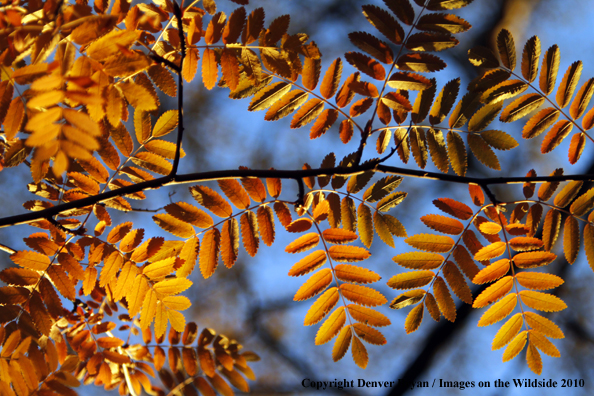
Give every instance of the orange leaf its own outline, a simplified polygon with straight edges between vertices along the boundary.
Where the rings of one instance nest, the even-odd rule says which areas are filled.
[[[250,211],[246,211],[240,218],[241,229],[243,244],[246,251],[249,255],[253,257],[256,255],[259,245],[259,233],[256,215]]]
[[[437,302],[439,308],[442,313],[447,320],[454,322],[456,318],[456,307],[454,302],[444,280],[438,276],[435,280],[433,286],[433,293]]]
[[[414,252],[410,252],[397,255],[393,259],[396,263],[406,268],[413,269],[435,269],[439,267],[442,263],[444,259],[441,255],[432,253]]]
[[[500,328],[495,337],[492,344],[492,350],[496,350],[501,348],[506,345],[517,335],[521,328],[523,324],[522,313],[518,313],[513,316]]]
[[[524,317],[528,326],[537,331],[548,337],[558,339],[564,338],[564,334],[556,324],[550,320],[540,315],[533,312],[524,312]]]
[[[405,242],[411,246],[417,249],[425,251],[443,253],[450,251],[455,243],[453,239],[449,237],[445,236],[430,234],[418,234],[405,239]]]
[[[365,249],[360,247],[352,246],[331,246],[328,250],[330,257],[334,260],[340,262],[355,262],[367,259],[371,254]]]
[[[473,304],[473,308],[480,308],[488,305],[498,300],[508,293],[512,289],[513,285],[513,276],[506,276],[484,290],[475,300]]]
[[[356,240],[358,235],[354,232],[349,230],[337,228],[331,228],[323,231],[322,235],[324,239],[328,242],[338,244],[348,243]]]
[[[324,318],[331,309],[335,306],[339,299],[339,293],[337,287],[332,287],[319,297],[310,308],[305,316],[304,325],[309,326],[317,323]]]
[[[525,304],[531,308],[538,310],[549,312],[555,312],[560,311],[568,307],[560,298],[559,298],[550,294],[527,290],[519,292],[520,297]]]
[[[417,330],[422,322],[424,310],[423,309],[423,304],[419,304],[413,308],[408,314],[405,321],[405,330],[407,334],[409,334]]]
[[[523,253],[519,253],[513,257],[513,262],[517,267],[525,269],[534,268],[548,264],[555,260],[557,256],[555,254],[548,252],[527,252]]]
[[[388,286],[395,289],[411,289],[424,286],[431,282],[431,280],[435,277],[435,273],[432,271],[422,271],[416,271],[403,273],[393,276],[387,283]]]
[[[10,256],[11,260],[20,266],[34,270],[41,271],[45,271],[50,264],[49,258],[45,255],[40,253],[29,251],[18,251]]]
[[[295,264],[291,269],[288,274],[290,276],[300,276],[308,273],[318,268],[323,265],[326,261],[327,257],[325,251],[319,250],[311,253],[307,256]]]
[[[207,47],[204,51],[202,61],[202,75],[204,86],[209,90],[213,89],[218,79],[218,69],[216,59],[216,55],[213,49]]]
[[[358,304],[366,306],[376,306],[385,304],[387,301],[385,297],[379,292],[374,289],[364,286],[363,286],[344,283],[340,285],[340,290],[343,296],[347,299]]]
[[[338,334],[346,322],[346,315],[344,307],[339,307],[328,317],[318,331],[316,335],[315,342],[316,345],[320,345],[324,344],[328,342]]]
[[[522,272],[515,275],[515,277],[520,285],[527,288],[531,289],[540,290],[544,290],[554,288],[559,286],[564,283],[563,279],[558,276],[551,274],[539,272]]]
[[[462,220],[467,220],[471,218],[473,214],[472,209],[466,205],[462,203],[449,198],[440,198],[432,202],[438,208],[444,212]]]
[[[183,238],[189,238],[195,235],[195,231],[193,227],[189,224],[169,214],[158,214],[153,216],[153,219],[157,225],[166,231],[176,236]]]
[[[358,337],[352,337],[352,345],[351,349],[354,362],[361,368],[364,369],[367,367],[368,361],[368,356],[367,351],[365,347]]]
[[[347,264],[339,264],[334,266],[334,272],[337,278],[347,282],[362,283],[372,283],[380,280],[381,278],[378,274],[372,271],[365,268],[360,267]]]
[[[260,206],[257,211],[258,227],[262,236],[262,240],[267,246],[271,246],[274,241],[275,237],[274,217],[271,207],[267,206]]]
[[[462,233],[464,229],[464,225],[460,221],[441,215],[429,214],[421,217],[421,221],[430,228],[436,231],[453,235],[458,235]]]
[[[190,188],[192,195],[197,202],[208,209],[216,215],[220,217],[225,218],[232,215],[233,211],[231,207],[228,202],[221,197],[217,192],[205,186],[198,185]]]
[[[497,257],[501,255],[505,252],[506,248],[506,242],[495,242],[489,245],[482,248],[475,254],[474,259],[478,261],[489,260]]]
[[[474,284],[482,284],[495,281],[496,280],[507,274],[510,268],[510,263],[509,259],[501,259],[491,264],[477,273],[472,280]]]
[[[202,240],[202,246],[199,255],[199,261],[201,273],[204,278],[209,278],[215,271],[218,264],[218,258],[220,242],[220,234],[218,228],[214,228],[206,232]]]
[[[357,304],[348,304],[347,307],[352,318],[358,321],[369,325],[378,327],[387,326],[391,324],[390,320],[384,315],[374,309],[365,307]]]
[[[296,293],[294,297],[294,301],[302,301],[310,298],[322,292],[329,286],[333,279],[332,272],[328,267],[319,271],[310,277],[299,289]]]
[[[334,344],[332,352],[332,357],[335,362],[341,359],[346,353],[350,345],[352,337],[352,326],[348,325],[350,326],[343,327],[338,336]]]
[[[483,326],[487,326],[495,323],[505,318],[512,312],[516,305],[517,301],[517,297],[516,293],[510,293],[501,300],[491,306],[482,316],[478,323],[479,327]]]
[[[525,330],[520,333],[510,342],[503,355],[503,362],[507,362],[517,356],[523,349],[526,343],[527,339],[527,331]]]
[[[374,345],[385,345],[387,341],[386,340],[382,333],[365,324],[361,323],[354,323],[353,328],[358,337],[367,342]]]
[[[249,196],[245,190],[237,180],[231,179],[224,179],[217,182],[219,186],[225,195],[237,208],[242,209],[247,209],[251,203]]]

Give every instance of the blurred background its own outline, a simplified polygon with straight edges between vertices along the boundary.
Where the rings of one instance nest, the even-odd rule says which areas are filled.
[[[321,381],[341,380],[392,381],[403,379],[410,381],[476,381],[473,389],[441,388],[411,390],[398,386],[392,389],[362,388],[323,391],[363,395],[444,395],[466,393],[477,395],[590,395],[594,390],[594,336],[592,283],[594,276],[582,250],[572,267],[567,264],[559,248],[559,258],[545,270],[564,277],[566,283],[554,292],[568,304],[568,310],[548,316],[565,331],[566,339],[553,341],[563,355],[557,359],[543,355],[543,374],[538,378],[527,368],[524,351],[510,363],[500,363],[503,350],[491,351],[491,342],[502,322],[485,328],[476,325],[484,309],[461,308],[455,323],[432,321],[427,314],[418,332],[406,336],[403,322],[409,309],[394,311],[385,306],[379,309],[392,320],[392,325],[382,330],[389,343],[382,347],[368,345],[370,361],[366,371],[356,367],[349,354],[335,364],[331,358],[332,343],[315,347],[314,338],[319,326],[305,327],[301,323],[312,302],[292,302],[293,296],[304,280],[286,275],[298,257],[285,254],[284,249],[296,236],[287,233],[277,221],[275,244],[269,248],[262,245],[256,258],[250,258],[241,248],[238,262],[230,271],[221,265],[211,279],[203,280],[197,270],[191,276],[195,286],[185,293],[195,304],[184,313],[187,319],[236,339],[247,349],[258,353],[263,359],[253,366],[258,378],[251,386],[251,393],[261,395],[314,393],[318,390],[302,387],[302,380]],[[290,117],[274,123],[263,121],[264,114],[247,112],[249,99],[230,100],[226,89],[206,90],[198,78],[186,86],[184,158],[179,166],[182,173],[229,169],[245,166],[261,169],[300,169],[304,161],[317,168],[327,153],[334,152],[339,159],[358,148],[357,134],[346,146],[339,140],[337,124],[319,139],[310,141],[308,128],[290,130]],[[439,90],[448,81],[460,76],[462,89],[479,73],[467,60],[467,50],[477,45],[493,46],[494,38],[501,28],[506,28],[514,34],[519,60],[524,43],[534,34],[540,37],[543,53],[554,43],[562,49],[557,87],[568,66],[576,60],[585,62],[579,86],[594,73],[594,38],[590,25],[594,17],[591,0],[475,0],[470,6],[454,12],[474,26],[470,31],[457,36],[461,45],[439,54],[449,66],[435,75]],[[323,55],[322,74],[335,58],[355,49],[346,36],[353,31],[376,32],[360,12],[363,4],[383,5],[382,0],[252,0],[246,10],[265,7],[267,25],[278,15],[291,14],[290,33],[305,32],[317,43]],[[573,167],[567,161],[568,139],[551,153],[544,156],[540,154],[541,136],[529,141],[521,140],[522,121],[504,125],[497,120],[488,128],[504,130],[521,142],[512,152],[496,152],[502,165],[502,172],[492,171],[469,156],[469,176],[524,176],[532,167],[541,175],[549,175],[555,168],[564,167],[565,174],[594,173],[594,159],[589,141],[579,163]],[[466,186],[406,178],[398,189],[409,193],[408,199],[390,212],[404,224],[409,235],[430,231],[418,220],[422,215],[439,212],[430,202],[437,197],[451,197],[471,205]],[[372,257],[363,264],[383,276],[375,286],[391,301],[398,293],[384,285],[390,277],[403,271],[390,259],[396,254],[412,250],[402,239],[396,239],[396,250],[388,248],[377,238],[371,249]],[[510,381],[523,378],[585,380],[585,387],[556,389],[494,388],[494,380]],[[193,202],[186,185],[147,193],[147,200],[135,203],[137,208],[158,209],[170,200]],[[33,198],[24,188],[3,195],[0,216],[23,213],[20,203]],[[22,239],[32,228],[20,226],[15,229],[0,229],[0,241],[16,249],[25,249]],[[147,213],[134,212],[117,216],[146,229],[145,235],[163,235]],[[14,172],[0,172],[0,185],[23,185],[31,179],[26,167],[22,166]],[[522,199],[520,184],[493,188],[498,200]],[[283,199],[294,200],[297,192],[294,184],[287,180],[283,185]],[[365,159],[376,157],[374,135],[363,154]],[[230,13],[237,5],[226,0],[218,0],[218,9]],[[394,155],[387,165],[417,168],[412,158],[406,166]],[[163,111],[176,107],[174,100],[162,95]],[[101,395],[101,388],[81,389],[81,394]],[[354,70],[344,61],[343,80]],[[491,381],[491,388],[478,388],[478,381]],[[0,266],[9,265],[8,256],[3,256]],[[427,170],[438,171],[429,160]]]

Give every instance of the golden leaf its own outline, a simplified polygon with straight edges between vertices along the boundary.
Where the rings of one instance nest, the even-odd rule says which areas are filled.
[[[547,51],[543,59],[539,81],[539,85],[544,94],[547,95],[551,94],[555,86],[560,60],[560,51],[557,45],[552,45]]]
[[[526,124],[523,130],[523,139],[530,139],[535,137],[539,135],[555,123],[558,118],[560,114],[559,110],[552,107],[550,107],[542,110],[530,118],[530,119]]]
[[[373,238],[373,224],[371,214],[371,210],[363,203],[361,203],[358,208],[357,225],[361,239],[361,241],[368,249],[371,246]]]
[[[263,203],[266,199],[266,189],[263,182],[257,178],[242,178],[241,182],[243,186],[253,201]]]
[[[314,120],[323,110],[324,106],[324,102],[316,98],[312,98],[307,102],[294,114],[290,127],[293,129],[300,128]]]
[[[346,322],[346,315],[344,307],[339,307],[328,317],[318,331],[316,335],[315,342],[316,345],[321,345],[326,343],[333,339],[341,330]]]
[[[318,268],[323,265],[326,261],[326,254],[323,250],[319,250],[309,254],[309,255],[302,259],[294,265],[291,269],[288,274],[290,276],[300,276],[308,273]]]
[[[274,241],[275,237],[274,219],[273,215],[272,210],[269,206],[260,206],[257,212],[258,228],[262,236],[262,240],[267,246],[271,246]]]
[[[442,263],[444,259],[441,255],[432,253],[416,252],[411,252],[407,253],[403,253],[393,257],[393,261],[402,266],[406,268],[413,269],[422,269],[426,270],[435,269],[439,267]]]
[[[568,105],[571,98],[577,86],[583,67],[581,61],[577,61],[570,65],[565,74],[557,91],[556,97],[556,101],[560,108],[563,108]]]
[[[505,351],[503,355],[503,362],[507,362],[517,356],[523,349],[526,343],[527,339],[527,331],[525,330],[520,333],[514,337],[514,339],[510,342]]]
[[[525,312],[523,314],[527,324],[534,330],[539,332],[548,337],[558,339],[564,338],[564,334],[556,324],[550,320],[540,315],[533,312]]]
[[[483,284],[488,282],[492,282],[498,279],[507,274],[510,268],[510,259],[502,259],[491,264],[477,273],[472,279],[473,283],[478,284]]]
[[[368,269],[356,266],[345,264],[339,264],[334,266],[334,272],[335,276],[339,279],[347,282],[360,283],[372,283],[380,280],[381,278],[378,274]]]
[[[176,257],[169,257],[164,259],[156,261],[150,264],[143,268],[142,273],[146,276],[151,280],[155,280],[162,279],[174,271],[174,266],[176,262]]]
[[[137,275],[134,281],[132,288],[127,293],[126,297],[128,304],[128,311],[130,316],[133,317],[139,312],[141,308],[146,295],[149,291],[150,287],[145,277],[141,275]]]
[[[542,373],[542,360],[540,354],[534,345],[529,341],[526,355],[528,367],[536,374],[539,375]]]
[[[538,310],[549,312],[555,312],[560,311],[568,307],[562,300],[557,297],[550,294],[527,290],[519,292],[520,297],[525,304],[531,308]]]
[[[570,211],[573,216],[579,217],[584,215],[594,207],[594,188],[591,188],[585,193],[581,195],[574,201],[570,207]]]
[[[484,290],[475,300],[473,304],[473,308],[480,308],[488,305],[498,300],[504,296],[512,289],[513,285],[513,276],[506,276],[501,279]]]
[[[557,256],[555,254],[548,252],[527,252],[525,253],[520,253],[514,256],[513,260],[514,264],[520,268],[526,269],[539,267],[550,263],[555,260]]]
[[[328,250],[330,257],[334,260],[340,262],[355,262],[365,260],[372,255],[365,249],[360,247],[352,246],[331,246]]]
[[[576,163],[579,159],[582,153],[585,146],[586,139],[584,133],[576,132],[572,137],[568,154],[569,161],[572,165]]]
[[[277,101],[282,98],[285,94],[289,92],[291,85],[284,82],[276,82],[276,83],[269,85],[265,88],[260,90],[253,98],[248,109],[250,111],[258,111],[263,110],[273,105]]]
[[[348,325],[350,326],[343,327],[335,341],[332,352],[332,357],[335,362],[341,359],[346,353],[350,345],[352,337],[352,326]]]
[[[253,257],[257,252],[259,245],[259,234],[258,225],[256,217],[254,213],[250,211],[246,211],[241,217],[240,221],[243,244],[246,251],[249,255]]]
[[[421,217],[421,221],[430,228],[436,231],[453,235],[459,235],[464,229],[464,225],[458,220],[447,217],[440,215],[431,214]]]
[[[368,356],[367,351],[365,347],[358,337],[353,336],[352,346],[351,349],[354,362],[361,368],[364,369],[367,367],[368,361]]]
[[[205,186],[196,185],[198,186],[191,187],[190,191],[195,200],[200,204],[208,209],[216,215],[223,218],[229,217],[233,214],[233,210],[227,201],[222,198],[217,192]]]
[[[209,278],[214,272],[218,264],[218,257],[220,242],[220,234],[218,228],[213,228],[206,232],[202,240],[202,245],[199,256],[200,271],[204,278]]]
[[[410,35],[405,44],[406,48],[412,51],[440,51],[451,48],[457,45],[459,41],[453,37],[446,33],[424,33],[417,33]]]
[[[172,234],[183,238],[187,238],[191,237],[195,235],[195,231],[193,227],[189,224],[169,214],[158,214],[153,216],[153,219],[157,225],[166,231]]]
[[[564,227],[564,252],[567,260],[571,265],[575,262],[578,253],[580,249],[579,232],[579,224],[576,218],[569,215],[566,219]]]
[[[354,331],[359,338],[371,344],[376,345],[385,345],[387,341],[386,340],[382,333],[377,330],[362,323],[355,323],[353,326]]]
[[[313,275],[299,288],[294,297],[294,301],[302,301],[308,299],[317,295],[325,290],[331,283],[333,279],[332,270],[328,268],[324,268],[317,272]]]
[[[500,328],[495,337],[492,344],[492,350],[496,350],[501,348],[506,345],[517,335],[521,328],[523,323],[522,314],[518,313],[513,316]]]
[[[374,309],[365,307],[357,304],[349,304],[347,306],[349,313],[353,319],[362,323],[372,326],[380,327],[387,326],[391,324],[390,320],[384,315]]]
[[[505,242],[495,242],[489,245],[482,248],[475,254],[474,259],[478,261],[489,260],[497,257],[502,255],[505,251],[507,246]]]
[[[314,232],[303,235],[292,242],[286,247],[285,251],[288,253],[299,253],[310,249],[318,245],[320,239],[318,233]],[[330,230],[326,230],[323,232],[334,230],[338,229],[332,229]],[[324,236],[326,240],[326,236],[324,235]],[[356,240],[356,233],[355,238]]]
[[[153,289],[158,293],[163,296],[168,296],[178,294],[189,288],[193,282],[185,278],[176,278],[163,280],[158,282],[153,285]]]
[[[178,123],[178,114],[177,110],[170,110],[163,113],[156,122],[152,132],[152,137],[160,137],[165,135],[171,132],[177,127]]]
[[[302,80],[303,85],[307,90],[313,91],[316,87],[318,83],[320,75],[321,69],[321,60],[312,58],[306,57],[304,61]]]
[[[478,323],[478,327],[487,326],[493,324],[505,318],[512,312],[516,305],[517,301],[517,293],[510,293],[502,299],[489,308],[481,317]]]
[[[528,335],[530,342],[537,348],[544,353],[550,356],[555,357],[560,357],[561,355],[559,351],[545,336],[538,332],[534,330],[529,330]]]
[[[510,247],[516,251],[527,251],[539,249],[543,246],[543,241],[537,238],[531,237],[515,237],[508,241]]]
[[[182,201],[183,202],[172,203],[165,206],[164,208],[168,214],[185,223],[188,223],[200,228],[208,228],[213,226],[213,219],[204,211],[192,205]]]
[[[541,146],[541,153],[545,154],[551,151],[555,148],[568,136],[571,131],[573,127],[573,123],[567,120],[561,120],[555,124],[547,134],[544,139]]]
[[[516,52],[515,45],[512,34],[506,29],[502,29],[499,33],[497,37],[497,46],[501,60],[501,61],[505,67],[513,71],[516,65]]]
[[[76,297],[76,293],[74,283],[70,280],[68,276],[62,267],[55,264],[47,268],[47,273],[55,286],[62,295],[69,300],[74,301]]]
[[[450,237],[432,234],[418,234],[405,239],[405,242],[411,246],[417,249],[430,252],[445,253],[452,249],[454,245],[454,240]]]
[[[435,280],[433,284],[433,294],[437,302],[439,309],[447,320],[454,322],[456,318],[456,307],[451,295],[447,287],[445,282],[442,278],[438,276]]]
[[[527,288],[537,290],[544,290],[554,288],[559,286],[564,283],[563,279],[555,275],[546,273],[538,272],[522,272],[515,275],[515,277],[520,285]]]
[[[347,299],[358,304],[366,306],[376,306],[385,304],[387,301],[385,297],[379,292],[374,289],[368,287],[344,283],[340,285],[340,290],[343,296]]]
[[[305,316],[304,325],[309,326],[317,323],[322,320],[333,307],[335,306],[339,299],[339,293],[337,287],[332,287],[322,294],[310,308]]]
[[[417,330],[422,322],[424,310],[423,309],[423,304],[419,304],[413,308],[408,314],[405,321],[405,330],[407,334],[409,334]]]
[[[322,234],[324,239],[325,240],[330,243],[341,244],[348,243],[357,240],[357,234],[353,231],[337,228],[325,229]],[[313,246],[316,246],[319,239],[318,238]],[[310,235],[318,235],[315,233],[309,234]],[[304,237],[298,238],[300,239]]]
[[[161,156],[147,151],[145,152],[140,152],[135,155],[136,156],[131,158],[132,162],[139,166],[149,170],[156,173],[163,175],[167,175],[171,173],[172,167],[171,163]]]
[[[265,121],[275,121],[285,117],[289,115],[307,101],[308,97],[308,93],[300,90],[293,90],[285,95],[279,100],[270,107],[267,112],[265,116]]]
[[[10,259],[17,264],[23,267],[39,271],[45,271],[50,264],[49,258],[45,255],[40,253],[29,251],[18,251],[11,255]]]

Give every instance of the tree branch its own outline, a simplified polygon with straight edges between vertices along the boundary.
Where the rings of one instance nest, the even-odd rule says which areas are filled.
[[[164,186],[229,179],[235,179],[255,177],[260,178],[300,179],[311,176],[351,176],[370,170],[388,174],[466,184],[476,184],[482,187],[487,185],[498,184],[509,184],[531,182],[535,183],[573,181],[594,181],[594,174],[563,175],[559,176],[519,177],[478,178],[414,170],[378,164],[379,160],[375,160],[359,165],[346,168],[341,167],[294,170],[258,170],[246,169],[213,171],[193,173],[178,175],[170,175],[112,190],[78,200],[61,204],[44,210],[0,218],[0,228],[15,225],[24,224],[54,216],[68,210],[81,208],[103,202],[116,197],[151,189],[157,189]]]

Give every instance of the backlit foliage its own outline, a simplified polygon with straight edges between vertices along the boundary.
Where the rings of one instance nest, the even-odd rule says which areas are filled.
[[[289,14],[267,22],[264,9],[243,0],[235,0],[230,15],[218,10],[214,0],[179,5],[167,0],[131,6],[127,1],[16,1],[0,8],[0,120],[2,124],[1,165],[5,173],[15,166],[29,167],[32,179],[26,187],[38,197],[22,204],[31,213],[0,219],[1,227],[25,224],[36,229],[23,238],[29,249],[16,251],[5,245],[7,267],[0,272],[0,362],[1,395],[70,395],[81,382],[119,390],[119,394],[234,393],[232,386],[245,393],[255,376],[248,362],[259,359],[236,342],[186,320],[183,312],[193,304],[183,293],[195,284],[187,278],[195,271],[209,279],[221,263],[231,269],[241,255],[257,256],[259,250],[274,243],[279,228],[296,235],[285,248],[288,276],[304,278],[293,300],[309,302],[303,325],[318,327],[315,345],[333,342],[332,359],[341,360],[350,349],[355,363],[364,369],[368,363],[367,345],[386,345],[381,329],[392,322],[377,308],[389,302],[392,309],[410,308],[404,325],[407,334],[419,329],[426,309],[431,319],[456,321],[456,298],[484,311],[478,327],[503,322],[492,344],[493,350],[504,348],[503,361],[512,359],[525,349],[528,366],[537,374],[542,372],[541,352],[557,358],[561,354],[549,339],[563,338],[563,331],[545,314],[568,308],[553,290],[565,281],[545,267],[557,259],[575,263],[582,238],[589,263],[594,269],[594,193],[589,175],[565,176],[562,168],[541,179],[534,170],[509,180],[469,178],[468,154],[495,171],[503,169],[495,150],[512,150],[520,143],[508,132],[488,128],[493,120],[524,123],[522,137],[530,140],[545,132],[540,151],[548,154],[572,133],[568,161],[578,163],[594,125],[594,109],[587,109],[594,90],[594,78],[580,84],[582,65],[578,60],[563,73],[559,71],[560,49],[554,44],[542,55],[539,37],[529,38],[520,55],[508,30],[500,31],[495,50],[474,47],[468,54],[479,75],[465,87],[459,77],[439,87],[434,76],[447,65],[438,53],[456,46],[471,24],[453,13],[473,0],[390,0],[362,6],[363,16],[370,22],[368,31],[349,33],[351,49],[338,59],[326,60],[307,34],[291,32]],[[266,122],[291,117],[290,128],[308,127],[310,140],[333,132],[354,151],[342,159],[329,152],[316,169],[307,164],[291,171],[245,169],[189,174],[176,172],[183,151],[183,84],[197,79],[208,89],[226,89],[231,99],[244,99],[248,111],[263,111]],[[397,217],[398,205],[407,198],[408,175],[465,184],[473,207],[445,196],[432,201],[438,211],[420,217],[427,231],[410,236]],[[194,202],[170,202],[151,218],[165,233],[153,237],[119,214],[133,210],[132,201],[145,199],[150,190],[188,182]],[[373,270],[372,243],[396,247],[394,238],[402,238],[414,251],[394,251],[392,259],[403,270],[387,276],[387,285],[398,292],[386,297],[376,289],[383,277]],[[523,198],[500,202],[488,186],[523,181]],[[177,108],[163,108],[156,91],[179,99]],[[282,193],[283,181],[299,185],[299,198]],[[564,258],[552,253],[561,232]],[[442,174],[415,170],[426,167],[430,159]],[[374,136],[379,157],[374,159],[367,145]],[[486,285],[477,294],[470,285]]]

